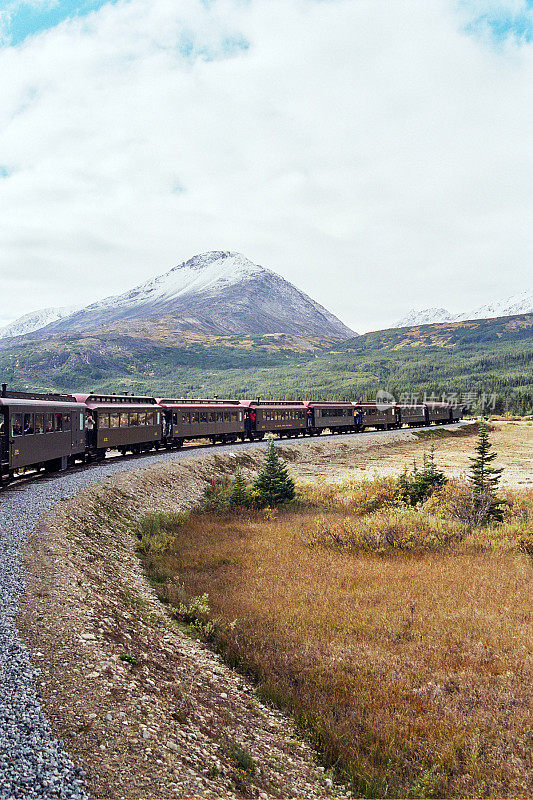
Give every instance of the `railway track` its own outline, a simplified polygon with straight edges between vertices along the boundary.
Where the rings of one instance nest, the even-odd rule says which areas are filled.
[[[209,442],[193,442],[185,443],[181,449],[174,448],[155,450],[148,450],[141,453],[124,455],[116,451],[109,451],[103,460],[96,460],[77,464],[61,471],[54,472],[29,470],[20,474],[16,474],[13,479],[5,479],[0,485],[0,497],[21,491],[30,483],[36,481],[43,483],[54,481],[59,477],[75,474],[81,471],[94,469],[113,462],[126,463],[130,461],[134,463],[153,456],[190,451],[199,451],[207,449],[244,449],[267,445],[265,440],[250,441],[213,444]],[[383,435],[394,431],[378,430],[369,430],[358,432],[325,434],[319,437],[295,437],[291,438],[279,437],[277,440],[281,446],[301,441],[308,441],[326,440],[332,438],[347,440],[351,439],[354,435],[363,437]],[[431,428],[427,426],[400,428],[395,431],[416,432],[432,430],[453,430],[469,423],[469,419]]]

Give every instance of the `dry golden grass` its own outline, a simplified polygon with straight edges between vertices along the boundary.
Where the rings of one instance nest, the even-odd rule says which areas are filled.
[[[306,509],[232,516],[193,514],[179,529],[172,551],[145,555],[147,570],[158,578],[159,594],[175,606],[192,597],[208,593],[212,619],[216,622],[214,638],[229,660],[254,674],[261,696],[291,709],[309,731],[328,763],[336,765],[353,783],[356,792],[373,797],[531,797],[531,561],[525,553],[451,549],[440,553],[385,556],[309,545],[310,532],[316,527],[317,511]],[[347,513],[330,506],[319,515],[331,525],[342,523]]]

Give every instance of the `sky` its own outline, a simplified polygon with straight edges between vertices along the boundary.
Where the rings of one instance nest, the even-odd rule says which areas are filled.
[[[411,308],[444,307],[457,314],[533,285],[533,0],[0,0],[0,325],[46,306],[83,305],[130,288],[199,253],[211,250],[234,250],[284,276],[359,332],[391,326]]]

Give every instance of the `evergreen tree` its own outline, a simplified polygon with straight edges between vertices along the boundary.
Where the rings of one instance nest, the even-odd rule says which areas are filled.
[[[248,505],[247,484],[242,474],[242,472],[239,467],[235,473],[229,494],[230,505],[244,507]]]
[[[411,505],[416,505],[423,502],[444,485],[447,480],[443,472],[439,470],[435,462],[435,448],[432,442],[429,455],[424,453],[423,458],[423,469],[419,470],[415,460],[413,463],[413,468],[410,473],[406,467],[398,480],[398,484],[400,491],[400,495],[404,502]]]
[[[292,500],[295,495],[295,489],[294,482],[290,475],[286,463],[279,456],[272,439],[268,442],[265,462],[263,468],[257,477],[254,483],[254,487],[258,492],[263,502],[267,505],[274,507],[286,501]]]
[[[470,459],[471,464],[469,479],[473,493],[474,508],[479,512],[486,506],[485,517],[500,521],[504,518],[501,507],[502,501],[496,498],[496,493],[503,469],[490,466],[497,457],[497,453],[491,452],[492,446],[487,428],[483,420],[479,424],[479,431],[477,444],[475,450],[478,455]]]

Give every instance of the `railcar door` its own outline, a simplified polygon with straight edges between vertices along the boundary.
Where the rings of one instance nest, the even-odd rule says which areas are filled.
[[[8,427],[9,422],[8,417],[8,413],[6,408],[0,408],[0,465],[9,463],[9,450]],[[0,476],[1,474],[1,467],[0,469]]]

